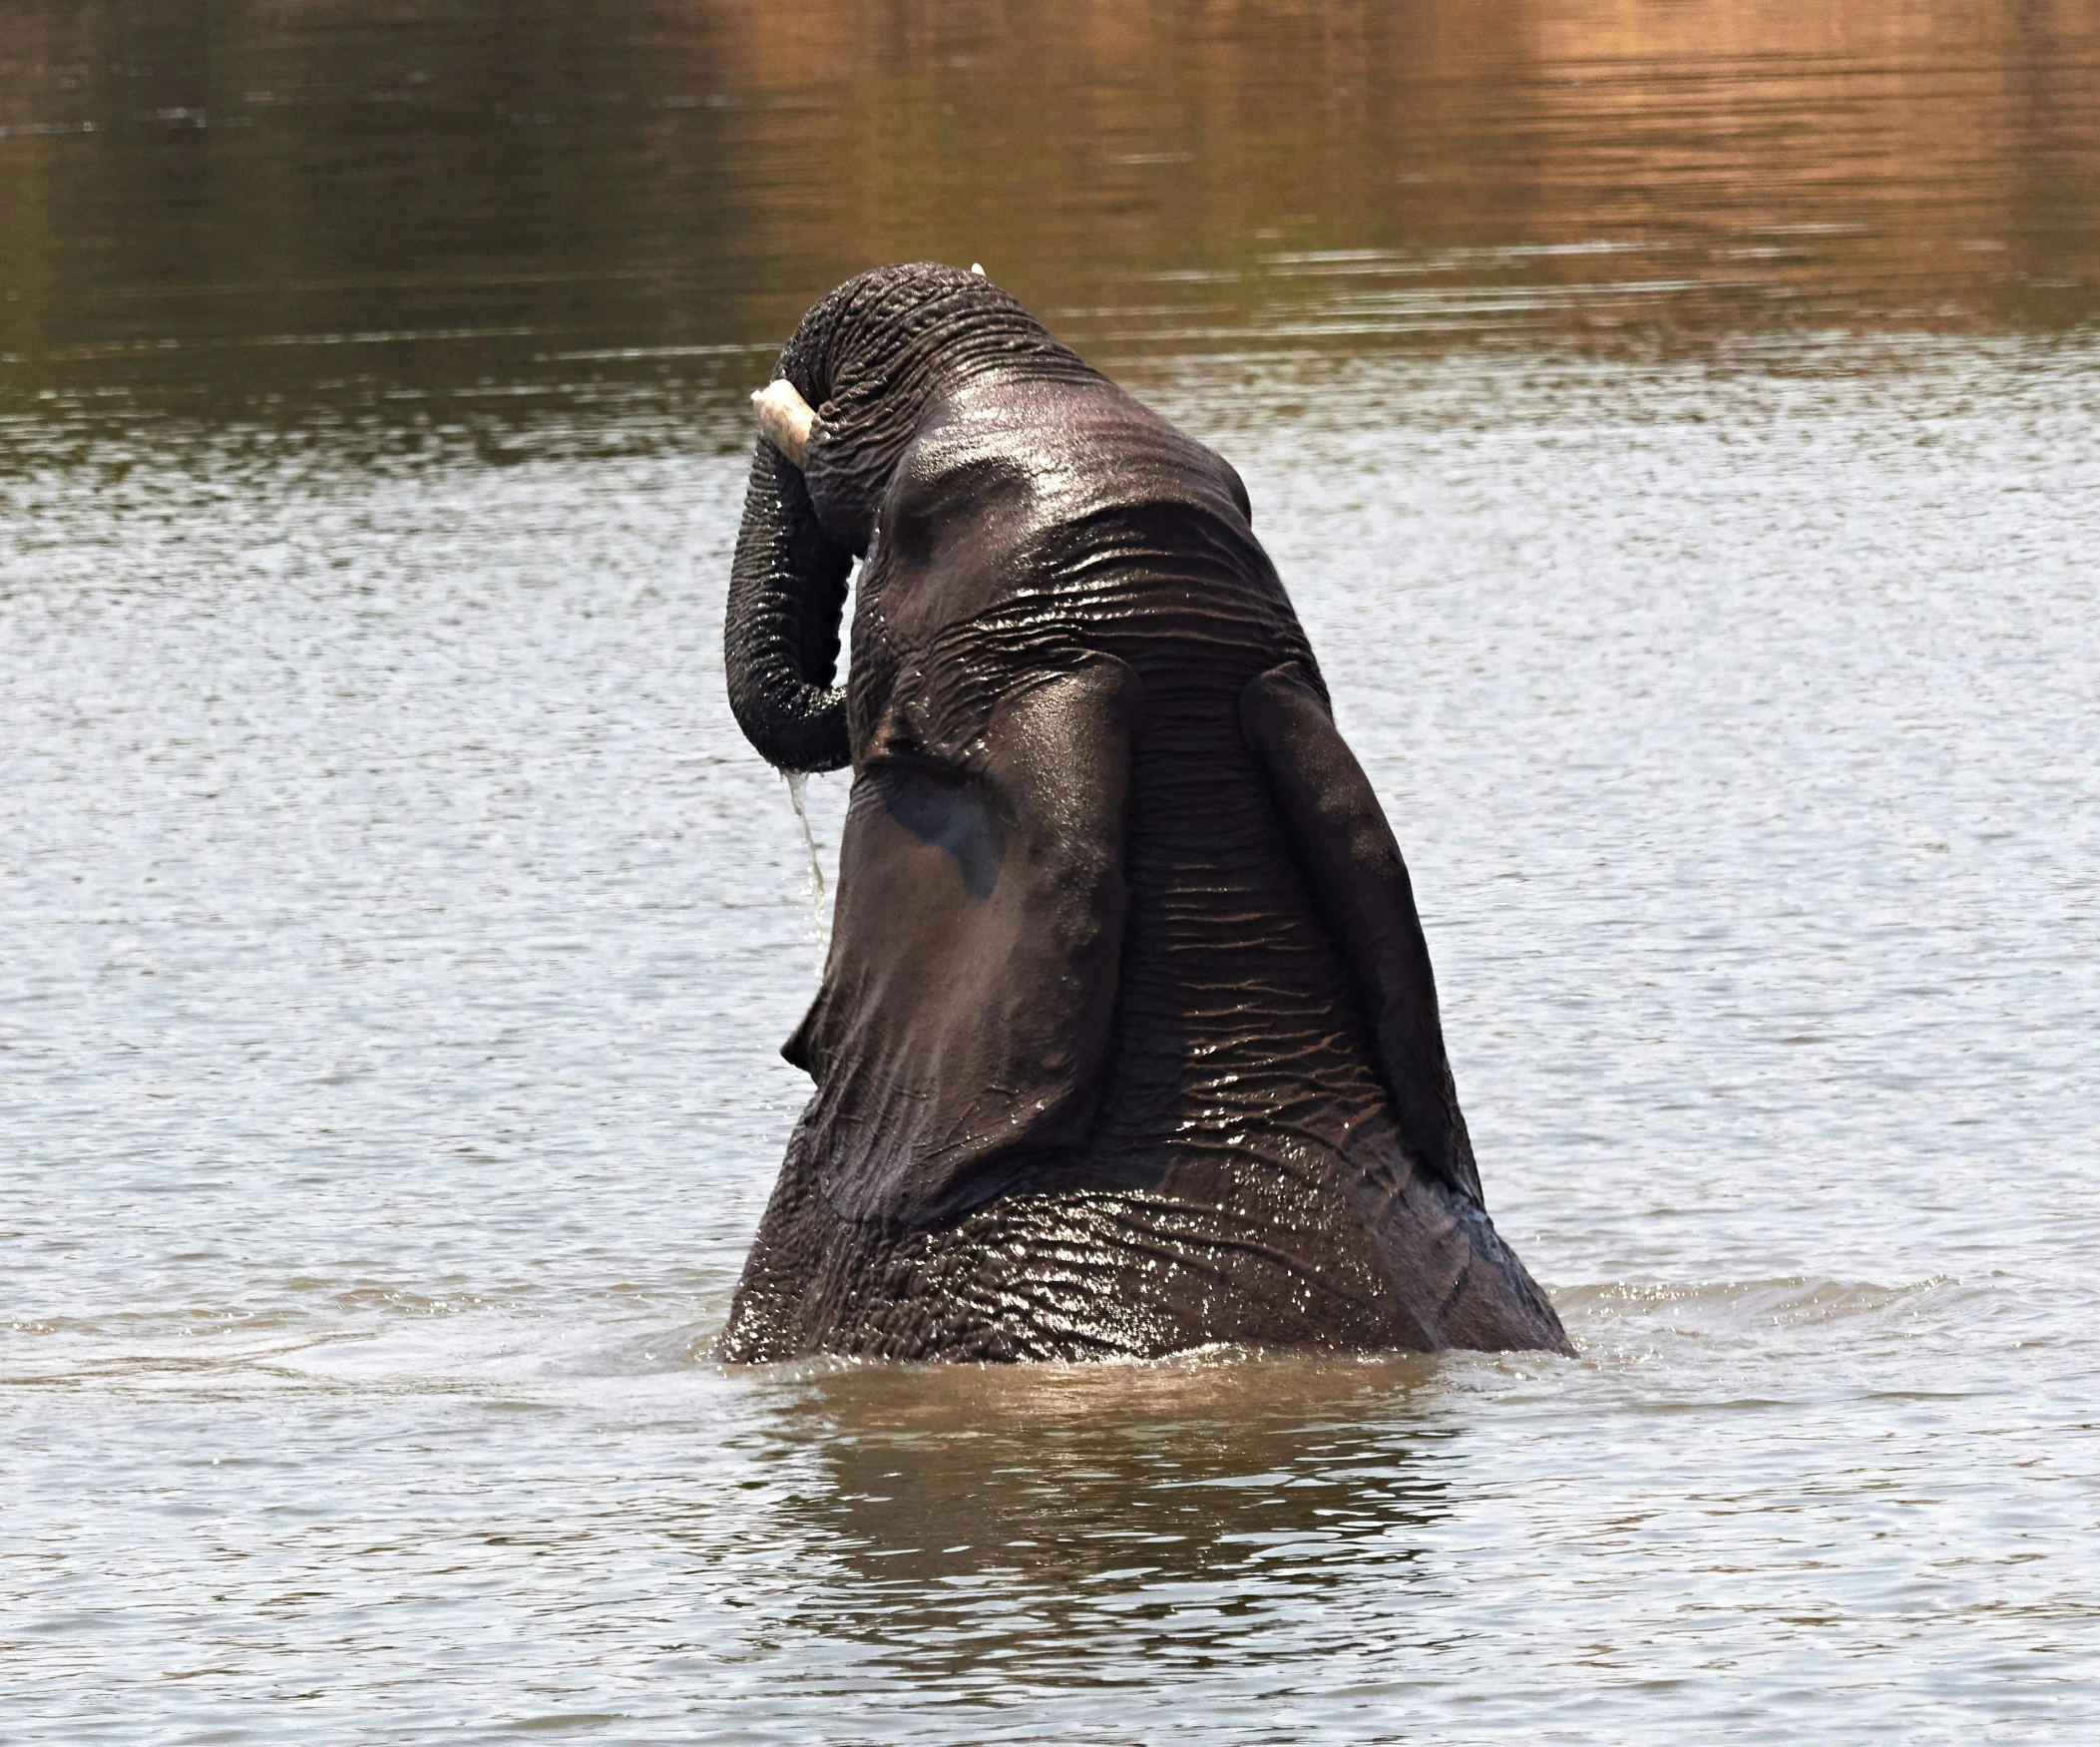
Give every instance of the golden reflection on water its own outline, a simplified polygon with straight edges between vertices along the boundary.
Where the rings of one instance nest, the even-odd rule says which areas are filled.
[[[434,392],[494,402],[625,380],[676,380],[725,395],[821,289],[884,258],[977,259],[1094,355],[1505,342],[1652,347],[1827,328],[2063,329],[2100,311],[2100,6],[2088,0],[1910,6],[1754,3],[1209,4],[1155,0],[1044,10],[992,3],[743,5],[578,0],[521,5],[94,3],[13,8],[0,58],[0,394],[13,405],[151,388],[211,416]]]

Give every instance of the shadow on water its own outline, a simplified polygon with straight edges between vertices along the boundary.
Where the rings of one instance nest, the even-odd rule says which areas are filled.
[[[950,1677],[1022,1661],[1040,1678],[1093,1680],[1087,1655],[1142,1653],[1147,1669],[1203,1667],[1286,1613],[1301,1624],[1372,1570],[1391,1610],[1428,1527],[1445,1514],[1455,1426],[1429,1409],[1434,1362],[1400,1357],[1332,1359],[1205,1357],[1152,1366],[974,1368],[856,1367],[781,1378],[774,1433],[816,1456],[822,1480],[782,1503],[785,1533],[829,1558],[835,1580],[805,1591],[793,1621],[802,1630],[872,1646],[880,1662]]]

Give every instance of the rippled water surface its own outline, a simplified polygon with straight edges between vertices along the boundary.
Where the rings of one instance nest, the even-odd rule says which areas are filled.
[[[15,6],[0,65],[0,1739],[69,1741],[1277,1742],[2089,1741],[2100,1728],[2100,1202],[2093,1137],[2100,842],[2100,18],[2091,6],[1014,7],[431,6]],[[802,304],[861,264],[922,254],[984,260],[1060,331],[1234,461],[1414,867],[1491,1208],[1567,1319],[1579,1360],[1202,1354],[1150,1367],[717,1369],[706,1355],[806,1083],[772,1055],[812,991],[810,862],[785,790],[737,738],[721,693],[719,615],[747,442],[737,405]],[[835,855],[843,784],[809,786],[818,849]]]

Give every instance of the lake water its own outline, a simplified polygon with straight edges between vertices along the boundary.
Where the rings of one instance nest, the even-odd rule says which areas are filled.
[[[2100,995],[2100,7],[2089,5],[878,5],[43,3],[0,22],[0,1740],[98,1742],[1358,1743],[2087,1742],[2100,1730],[2100,1198],[2093,1026]],[[1490,1207],[1567,1319],[1580,1359],[1203,1354],[1145,1367],[718,1369],[706,1356],[806,1083],[773,1056],[814,983],[809,861],[783,787],[737,737],[722,697],[718,624],[748,438],[739,404],[803,305],[866,263],[979,258],[1062,334],[1233,460],[1414,867]],[[835,855],[843,782],[810,785],[819,849]]]

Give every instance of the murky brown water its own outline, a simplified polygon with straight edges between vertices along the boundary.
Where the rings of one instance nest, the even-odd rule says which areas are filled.
[[[870,1742],[2085,1741],[2100,1727],[2100,1200],[2092,1135],[2100,846],[2100,6],[1021,6],[139,3],[0,10],[0,1738],[78,1742],[505,1740]],[[800,1092],[772,1052],[810,991],[806,855],[784,795],[728,722],[716,644],[746,436],[737,404],[804,303],[862,264],[919,255],[984,262],[1064,334],[1233,458],[1415,866],[1491,1204],[1585,1349],[1579,1361],[1204,1355],[1152,1368],[720,1372],[704,1359]],[[841,787],[817,782],[818,842],[835,852]]]

